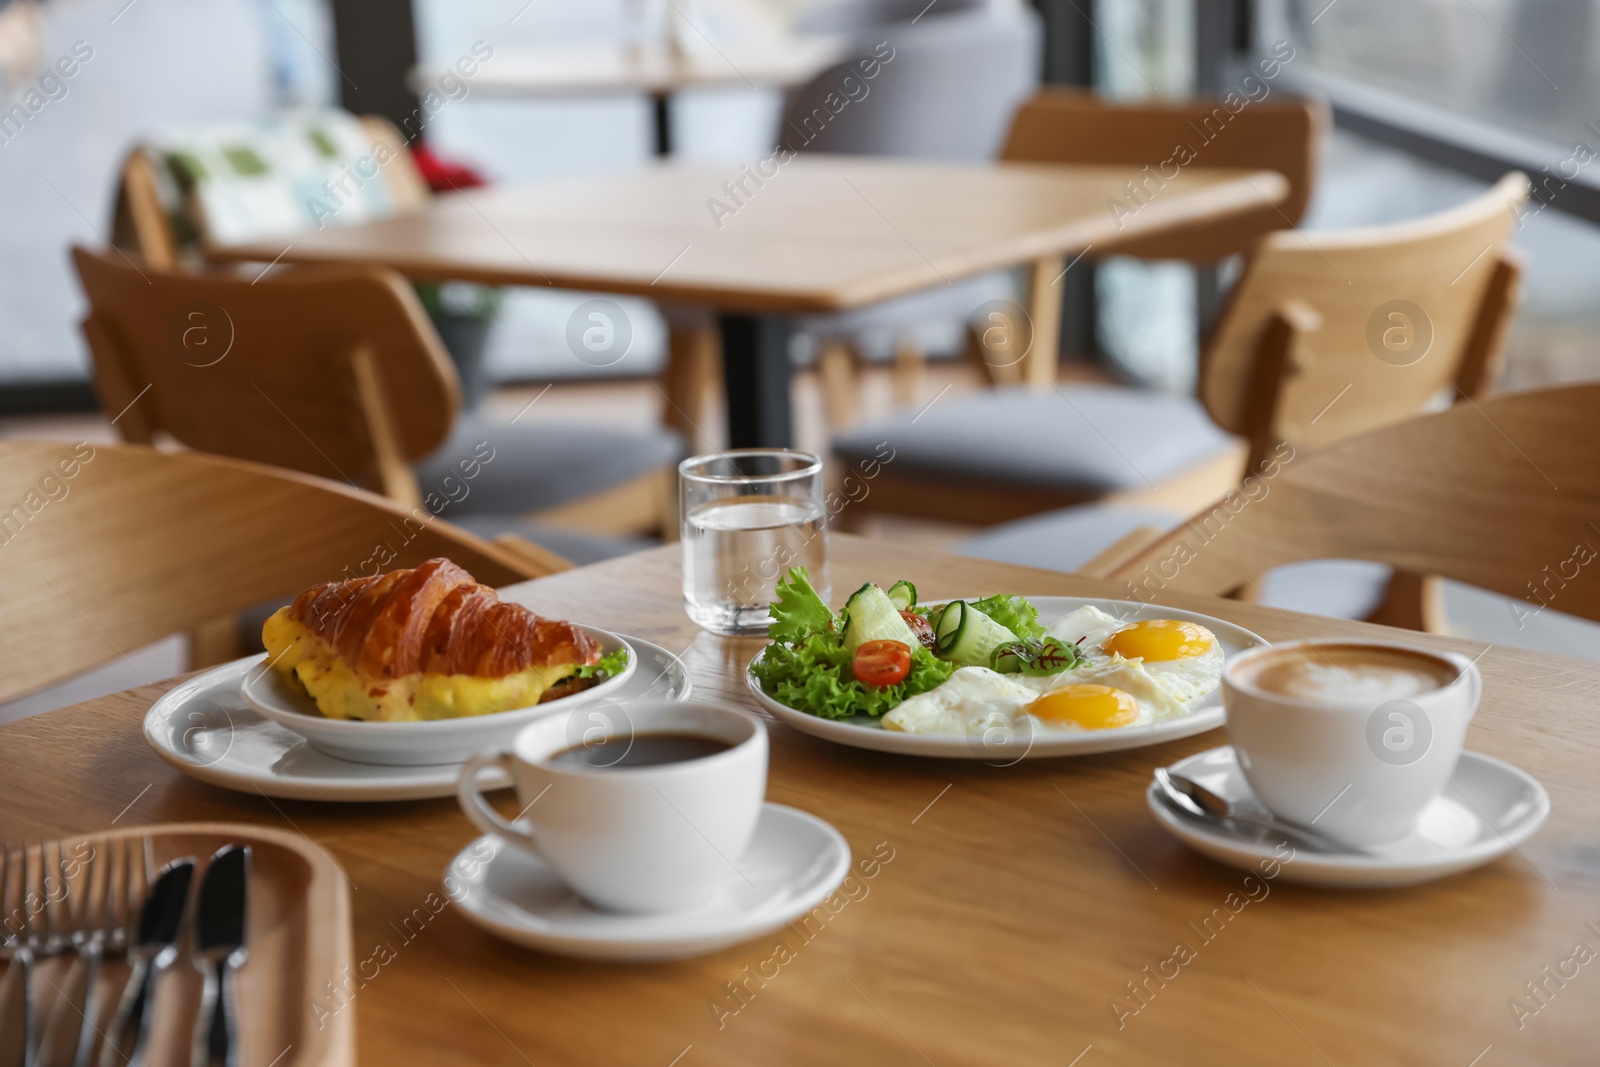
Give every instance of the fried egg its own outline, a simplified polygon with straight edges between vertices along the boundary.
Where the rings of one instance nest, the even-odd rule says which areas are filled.
[[[1050,690],[1023,708],[1024,712],[1048,726],[1065,726],[1085,730],[1117,728],[1132,725],[1140,721],[1143,713],[1138,700],[1126,691],[1101,684],[1072,683]]]
[[[1221,644],[1208,628],[1186,620],[1150,618],[1127,623],[1089,604],[1068,614],[1048,629],[1050,634],[1067,643],[1076,643],[1091,665],[1076,672],[1080,674],[1129,666],[1161,688],[1182,710],[1215,690],[1219,684],[1225,656]],[[1137,686],[1123,686],[1138,694]]]
[[[945,682],[930,691],[910,697],[882,717],[885,729],[911,733],[957,735],[979,735],[988,730],[1013,726],[1017,712],[1039,695],[1038,690],[1024,684],[1020,676],[1000,674],[988,668],[969,666],[956,669]]]
[[[1186,620],[1156,619],[1127,622],[1087,604],[1048,627],[1048,634],[1078,647],[1086,660],[1077,667],[1053,676],[1005,675],[983,667],[959,667],[945,683],[928,692],[908,698],[882,718],[885,729],[911,733],[976,736],[995,730],[1079,731],[1126,728],[1181,716],[1219,685],[1224,653],[1212,631]]]

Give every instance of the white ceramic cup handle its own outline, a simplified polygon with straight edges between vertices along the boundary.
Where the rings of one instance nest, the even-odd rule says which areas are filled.
[[[1481,672],[1477,667],[1475,661],[1469,660],[1463,655],[1454,654],[1454,658],[1462,665],[1463,673],[1470,679],[1471,687],[1471,709],[1469,713],[1469,718],[1475,714],[1480,702],[1483,685]]]
[[[468,818],[483,832],[497,836],[535,853],[539,852],[536,838],[527,831],[514,826],[505,820],[488,804],[478,786],[478,778],[483,770],[494,767],[510,772],[514,756],[508,752],[473,755],[463,763],[457,786],[458,803]]]
[[[1467,665],[1467,671],[1472,679],[1472,713],[1477,716],[1479,703],[1483,701],[1483,671],[1478,669],[1478,665],[1469,661]]]

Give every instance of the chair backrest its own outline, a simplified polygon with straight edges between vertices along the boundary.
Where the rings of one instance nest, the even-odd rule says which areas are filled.
[[[826,69],[806,85],[788,94],[778,133],[778,142],[792,150],[950,160],[979,161],[994,158],[1013,109],[1039,84],[1040,32],[1037,13],[1014,2],[972,6],[937,17],[883,23],[856,35],[848,58]]]
[[[1116,165],[1147,168],[1146,195],[1158,196],[1161,184],[1187,167],[1264,169],[1282,173],[1290,185],[1287,200],[1276,206],[1264,199],[1260,210],[1118,244],[1116,254],[1211,262],[1249,251],[1263,235],[1298,224],[1312,195],[1323,136],[1329,124],[1328,109],[1322,102],[1303,98],[1261,99],[1231,111],[1221,99],[1112,103],[1081,90],[1051,88],[1042,91],[1018,108],[1002,151],[1003,159],[1016,161]]]
[[[406,509],[380,497],[308,476],[198,453],[164,453],[147,447],[0,441],[0,497],[10,509],[0,513],[0,639],[6,650],[7,670],[0,675],[0,701],[47,686],[150,643],[272,598],[292,596],[312,584],[407,566],[441,555],[452,559],[486,584],[498,586],[542,575],[542,571],[421,508]]]
[[[1366,559],[1417,572],[1437,574],[1527,601],[1529,612],[1545,607],[1600,620],[1600,426],[1600,384],[1585,384],[1503,395],[1392,425],[1281,463],[1247,481],[1244,487],[1186,522],[1112,573],[1139,599],[1150,602],[1163,592],[1225,593],[1273,567],[1322,557]]]
[[[1263,239],[1233,289],[1202,358],[1200,396],[1213,419],[1224,429],[1250,439],[1259,460],[1282,440],[1300,447],[1319,447],[1426,410],[1430,403],[1480,395],[1494,376],[1517,293],[1520,265],[1508,248],[1516,219],[1526,201],[1528,182],[1521,173],[1511,173],[1484,194],[1449,211],[1397,224],[1335,232],[1278,232]]]
[[[124,160],[116,196],[111,242],[117,247],[139,252],[147,263],[175,269],[194,257],[184,255],[216,236],[206,212],[204,183],[225,179],[236,188],[212,208],[229,207],[225,239],[240,240],[263,233],[416,210],[431,196],[402,134],[379,116],[357,117],[338,112],[280,115],[258,131],[246,128],[202,129],[135,146]],[[286,148],[297,159],[260,158]],[[355,209],[346,202],[357,195],[362,203]],[[338,188],[321,187],[324,175]]]
[[[429,454],[445,440],[459,404],[456,374],[413,290],[397,274],[377,269],[291,269],[251,280],[235,274],[199,275],[141,267],[133,258],[75,248],[72,256],[91,309],[83,326],[92,353],[96,386],[104,409],[128,442],[147,443],[160,431],[195,449],[270,464],[342,481],[378,486],[398,500],[416,501],[408,464]]]

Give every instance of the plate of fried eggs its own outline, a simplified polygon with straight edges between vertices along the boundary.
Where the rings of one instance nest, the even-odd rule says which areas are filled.
[[[747,670],[747,683],[758,702],[781,721],[807,733],[855,747],[913,755],[977,759],[1003,764],[1022,759],[1090,754],[1152,745],[1218,728],[1224,721],[1220,684],[1224,662],[1245,650],[1268,642],[1235,624],[1194,612],[1131,601],[1044,596],[1030,598],[1048,635],[1079,649],[1079,665],[1053,675],[1002,674],[985,667],[959,666],[942,685],[908,698],[877,719],[864,714],[841,720],[823,718],[787,707],[766,694],[754,674]]]

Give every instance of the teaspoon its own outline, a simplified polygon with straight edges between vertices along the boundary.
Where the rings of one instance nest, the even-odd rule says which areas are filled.
[[[1155,779],[1164,796],[1178,809],[1203,820],[1238,823],[1261,827],[1321,851],[1331,853],[1345,853],[1360,851],[1333,841],[1315,832],[1285,823],[1268,816],[1238,809],[1226,798],[1182,775],[1170,773],[1166,768],[1156,768]]]

